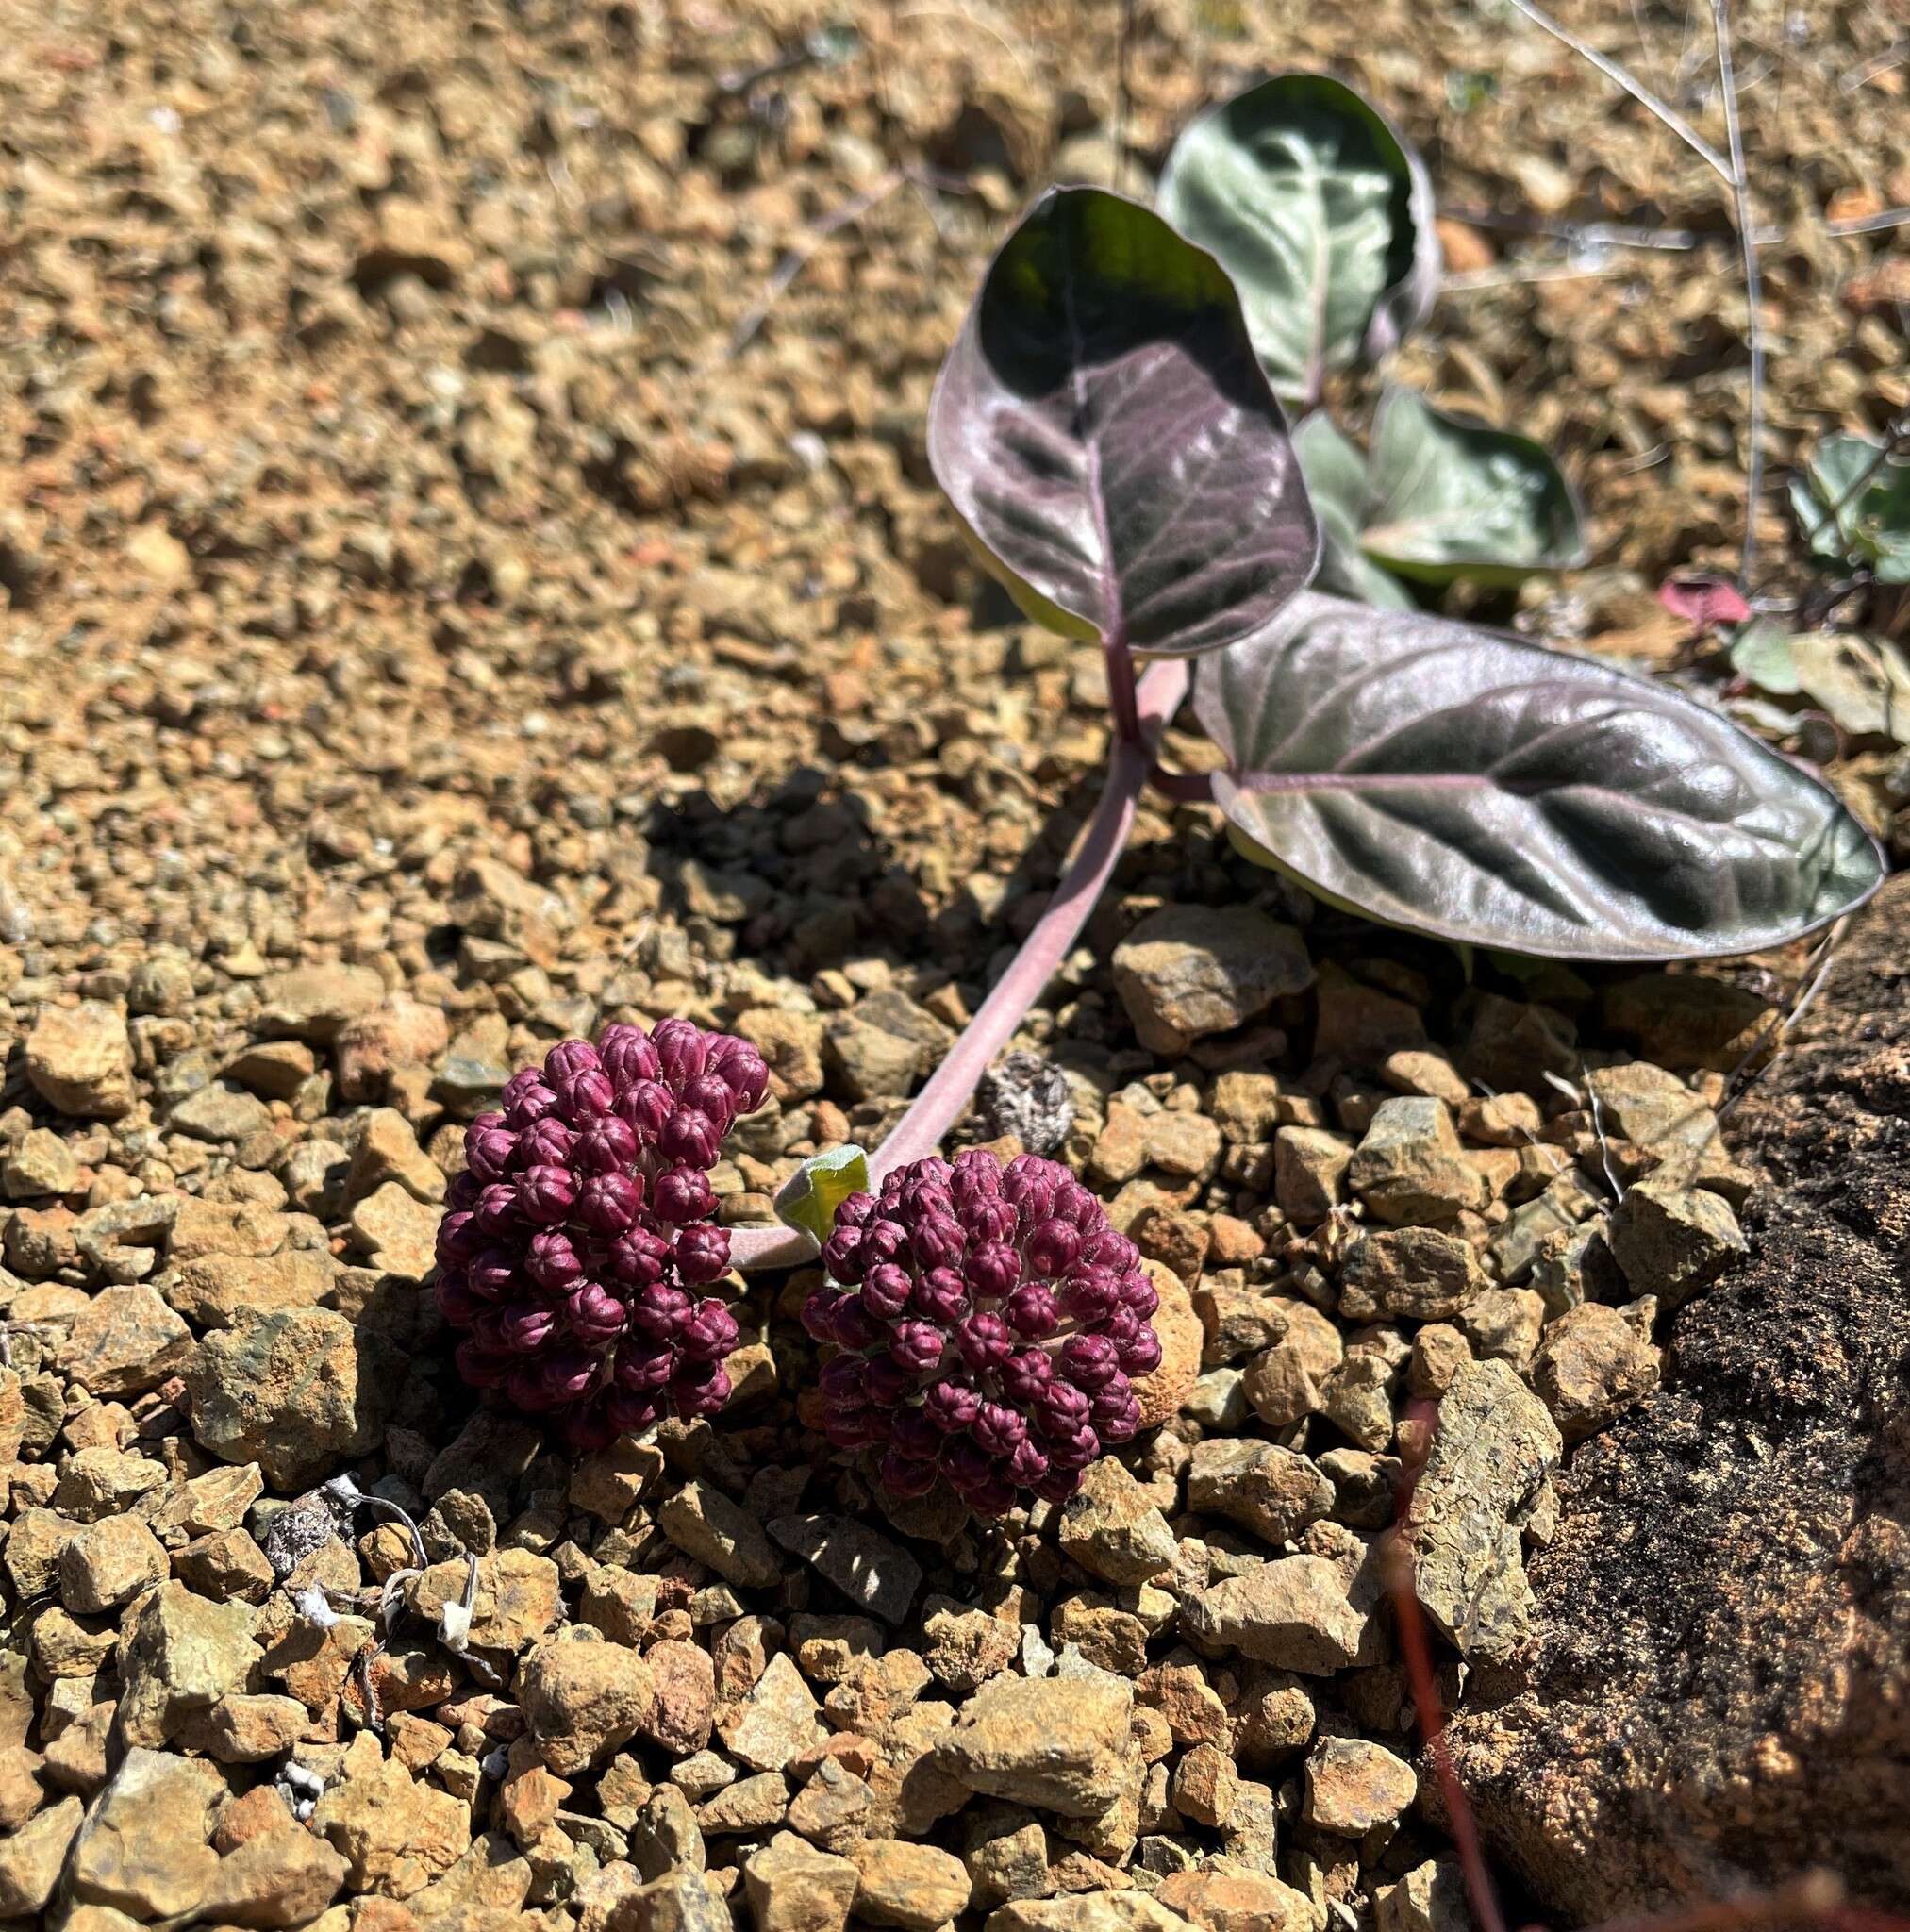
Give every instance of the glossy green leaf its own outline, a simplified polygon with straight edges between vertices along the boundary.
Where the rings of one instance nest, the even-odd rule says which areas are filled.
[[[1532,439],[1435,408],[1410,391],[1389,386],[1381,399],[1369,458],[1318,411],[1295,433],[1296,447],[1325,533],[1325,559],[1318,583],[1388,608],[1413,608],[1412,599],[1371,595],[1372,577],[1349,563],[1344,552],[1356,547],[1370,575],[1378,569],[1436,585],[1462,578],[1487,585],[1512,585],[1539,571],[1570,568],[1584,561],[1582,514],[1574,493],[1545,448]]]
[[[859,1146],[849,1142],[810,1157],[779,1191],[773,1202],[778,1218],[787,1225],[809,1235],[820,1246],[831,1233],[837,1209],[850,1195],[869,1189],[868,1154]]]
[[[1366,483],[1366,458],[1323,411],[1314,411],[1297,426],[1293,439],[1322,534],[1321,558],[1314,586],[1384,608],[1409,610],[1418,608],[1410,591],[1392,575],[1370,559],[1360,549],[1358,523]]]
[[[1511,585],[1538,571],[1572,568],[1584,561],[1583,518],[1575,494],[1545,447],[1525,435],[1494,427],[1471,416],[1437,409],[1411,391],[1390,386],[1383,396],[1376,415],[1361,517],[1361,544],[1368,556],[1399,573],[1437,584],[1459,578],[1487,584]]]
[[[1201,666],[1194,697],[1201,722],[1230,760],[1213,787],[1240,848],[1371,918],[1455,941],[1560,958],[1641,960],[1735,955],[1805,934],[1865,900],[1883,878],[1882,854],[1826,788],[1726,720],[1667,687],[1506,635],[1422,614],[1384,613],[1308,591],[1261,635]]]
[[[928,450],[936,475],[990,563],[1029,615],[1064,634],[1122,641],[1137,651],[1185,656],[1223,646],[1260,629],[1313,573],[1320,539],[1282,411],[1255,359],[1234,288],[1217,262],[1140,205],[1097,190],[1069,188],[1044,195],[998,254],[940,374],[930,408]]]
[[[1884,583],[1910,583],[1910,462],[1886,457],[1880,442],[1852,434],[1835,434],[1821,440],[1805,469],[1791,478],[1790,494],[1798,524],[1812,556],[1827,567],[1866,566]]]
[[[1255,346],[1274,388],[1287,400],[1316,402],[1328,372],[1383,357],[1424,318],[1437,292],[1440,270],[1430,186],[1423,165],[1385,117],[1352,89],[1323,75],[1294,72],[1267,80],[1201,116],[1185,129],[1172,149],[1160,187],[1160,208],[1181,232],[1217,256],[1239,289]]]

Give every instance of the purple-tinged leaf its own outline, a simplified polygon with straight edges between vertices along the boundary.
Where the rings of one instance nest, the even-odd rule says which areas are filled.
[[[1030,617],[1066,634],[1170,656],[1209,651],[1254,634],[1308,580],[1320,540],[1282,412],[1256,360],[1232,284],[1218,264],[1144,207],[1095,189],[1062,189],[1042,197],[998,255],[941,372],[930,408],[928,451],[937,476],[989,561]]]
[[[1665,686],[1509,636],[1425,615],[1376,611],[1308,591],[1256,638],[1203,664],[1196,681],[1195,709],[1230,763],[1212,782],[1237,844],[1328,898],[1370,917],[1458,942],[1554,958],[1621,960],[1731,956],[1794,940],[1864,902],[1884,876],[1875,842],[1822,785],[1719,716]]]

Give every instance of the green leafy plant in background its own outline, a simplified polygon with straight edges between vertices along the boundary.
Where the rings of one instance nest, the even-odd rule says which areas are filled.
[[[1792,508],[1814,560],[1828,570],[1862,569],[1880,584],[1910,584],[1910,460],[1894,460],[1883,442],[1849,433],[1823,438],[1805,468],[1791,480]]]
[[[1887,441],[1841,432],[1823,439],[1790,482],[1791,506],[1806,553],[1825,580],[1822,607],[1860,595],[1857,616],[1885,629],[1893,605],[1899,630],[1910,607],[1910,458],[1902,454],[1902,437]],[[1797,711],[1784,708],[1785,700],[1829,720],[1844,738],[1910,744],[1910,665],[1901,645],[1885,635],[1864,635],[1859,629],[1795,628],[1769,615],[1751,616],[1729,632],[1728,654],[1734,673],[1758,695],[1735,700],[1739,714],[1785,735],[1802,728]]]

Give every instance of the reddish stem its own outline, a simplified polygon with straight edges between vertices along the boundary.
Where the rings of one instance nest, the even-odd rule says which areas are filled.
[[[869,1159],[872,1187],[895,1168],[933,1154],[966,1105],[981,1075],[1007,1043],[1073,945],[1123,851],[1150,770],[1154,741],[1186,693],[1189,672],[1180,659],[1154,664],[1133,692],[1137,736],[1114,738],[1105,785],[1078,853],[1010,966],[900,1122]],[[737,1229],[731,1231],[731,1264],[741,1271],[796,1265],[814,1257],[815,1244],[798,1229]]]

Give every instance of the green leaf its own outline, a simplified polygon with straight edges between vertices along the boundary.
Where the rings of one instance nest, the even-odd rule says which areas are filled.
[[[1828,790],[1729,722],[1668,687],[1509,636],[1426,615],[1380,612],[1307,591],[1254,640],[1205,661],[1196,676],[1195,709],[1230,761],[1213,790],[1240,849],[1369,917],[1447,940],[1556,958],[1637,960],[1726,956],[1762,949],[1803,934],[1860,904],[1882,883],[1882,853]]]
[[[1369,557],[1402,575],[1437,585],[1460,578],[1487,585],[1510,586],[1537,572],[1573,568],[1585,561],[1582,515],[1575,494],[1545,448],[1528,436],[1496,428],[1468,415],[1437,409],[1411,391],[1389,386],[1380,401],[1358,518],[1361,546]]]
[[[1791,477],[1790,491],[1794,512],[1812,557],[1832,569],[1847,564],[1869,567],[1880,583],[1910,583],[1910,463],[1886,457],[1882,442],[1852,434],[1835,434],[1820,441],[1804,471]]]
[[[1137,651],[1181,656],[1221,647],[1260,628],[1312,575],[1320,540],[1283,414],[1254,358],[1237,294],[1220,264],[1138,204],[1094,189],[1068,189],[1046,193],[998,254],[939,375],[930,408],[928,452],[936,475],[989,562],[1030,617],[1067,635],[1123,641]]]
[[[808,1158],[778,1192],[773,1203],[778,1218],[787,1225],[809,1235],[819,1246],[830,1237],[838,1207],[852,1194],[869,1190],[868,1154],[859,1146],[850,1142]]]
[[[1322,534],[1321,560],[1315,586],[1384,608],[1410,610],[1418,607],[1407,587],[1365,556],[1359,546],[1358,516],[1365,489],[1365,457],[1322,410],[1313,412],[1297,426],[1293,439]]]
[[[1791,635],[1768,619],[1742,625],[1731,645],[1731,664],[1740,675],[1774,696],[1802,696],[1852,737],[1882,737],[1897,743],[1910,742],[1910,667],[1900,649],[1888,641],[1829,631]]]
[[[1317,402],[1327,372],[1385,356],[1424,318],[1437,292],[1440,271],[1430,184],[1422,164],[1387,120],[1353,90],[1324,75],[1292,72],[1268,80],[1202,115],[1183,131],[1169,158],[1158,194],[1162,210],[1182,233],[1215,254],[1238,285],[1255,348],[1276,391],[1287,401]]]

